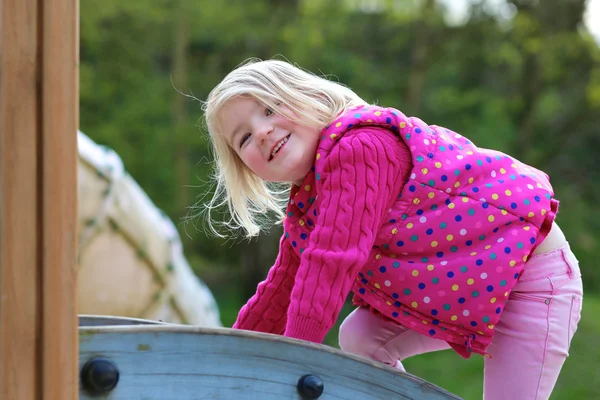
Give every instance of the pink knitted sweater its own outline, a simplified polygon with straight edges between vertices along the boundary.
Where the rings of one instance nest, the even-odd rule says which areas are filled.
[[[324,129],[314,166],[300,187],[292,187],[277,260],[255,294],[241,310],[233,328],[261,331],[320,343],[333,325],[349,292],[354,292],[354,303],[423,334],[447,341],[464,358],[474,352],[484,354],[511,290],[524,268],[527,258],[548,233],[558,207],[546,174],[501,153],[477,147],[459,134],[437,126],[429,126],[417,118],[409,118],[393,108],[359,107],[346,113]]]

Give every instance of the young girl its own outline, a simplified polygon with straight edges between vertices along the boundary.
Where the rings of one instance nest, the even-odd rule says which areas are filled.
[[[245,229],[249,237],[260,233],[260,219],[271,212],[282,217],[284,229],[278,256],[267,277],[240,312],[233,328],[265,332],[320,343],[334,324],[350,290],[357,307],[340,327],[339,343],[342,350],[358,354],[404,370],[401,361],[413,355],[450,348],[463,357],[476,353],[485,355],[484,394],[485,399],[547,399],[553,390],[580,318],[583,290],[578,262],[554,219],[559,206],[546,174],[503,153],[478,147],[466,138],[446,128],[427,124],[396,109],[369,105],[348,88],[281,61],[249,61],[232,71],[210,94],[204,106],[206,123],[213,141],[218,170],[218,185],[212,207],[224,196],[232,216],[228,227]]]

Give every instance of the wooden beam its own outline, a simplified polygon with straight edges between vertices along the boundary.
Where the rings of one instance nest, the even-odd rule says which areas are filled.
[[[78,328],[76,291],[77,213],[77,133],[79,113],[78,77],[79,63],[79,0],[55,0],[50,2],[38,2],[43,5],[42,54],[42,144],[42,220],[43,244],[42,287],[43,375],[42,393],[44,399],[78,399]]]
[[[2,5],[0,87],[0,263],[0,387],[6,399],[37,399],[37,386],[38,344],[40,323],[38,311],[40,278],[38,272],[41,249],[38,212],[38,186],[37,149],[39,144],[38,129],[38,90],[36,83],[40,72],[37,51],[38,29],[38,15],[37,0],[3,0]]]
[[[0,46],[2,50],[0,69],[0,390],[3,398],[24,400],[55,399],[77,399],[78,359],[76,280],[77,152],[76,134],[78,125],[78,73],[79,13],[78,0],[56,0],[50,3],[33,0],[1,0]]]

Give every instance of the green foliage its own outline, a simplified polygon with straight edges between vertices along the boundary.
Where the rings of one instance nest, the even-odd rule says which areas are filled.
[[[435,1],[373,2],[377,7],[365,7],[366,2],[345,0],[246,1],[230,0],[225,2],[170,0],[125,2],[114,0],[82,0],[81,5],[81,128],[95,140],[114,148],[123,159],[128,170],[161,208],[177,222],[190,258],[225,265],[234,271],[240,260],[237,244],[207,237],[202,230],[201,217],[186,225],[184,218],[198,199],[207,199],[212,190],[209,141],[201,128],[200,103],[183,94],[202,99],[225,74],[248,57],[281,57],[348,85],[370,102],[393,106],[433,124],[443,125],[467,135],[478,145],[508,152],[549,173],[563,207],[558,219],[580,258],[589,289],[600,286],[600,274],[594,267],[594,252],[598,246],[600,222],[592,217],[594,202],[600,200],[599,173],[595,159],[600,140],[597,133],[600,105],[600,52],[596,43],[579,29],[584,0],[571,2],[567,9],[557,0],[544,7],[536,2],[513,1],[517,13],[509,20],[497,18],[484,3],[473,2],[469,21],[459,26],[446,25],[442,8]],[[215,272],[198,261],[194,266],[204,274]],[[264,256],[263,272],[272,261],[273,253]],[[174,50],[179,45],[184,50],[178,56]]]

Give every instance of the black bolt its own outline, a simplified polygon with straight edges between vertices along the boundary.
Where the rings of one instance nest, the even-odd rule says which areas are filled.
[[[300,378],[298,382],[297,387],[298,392],[303,400],[307,400],[316,399],[320,397],[323,392],[324,388],[323,382],[318,376],[314,375],[305,375]]]
[[[81,370],[80,375],[82,387],[91,395],[99,395],[106,394],[113,390],[116,387],[119,380],[119,371],[115,363],[105,358],[94,358],[87,361]]]

